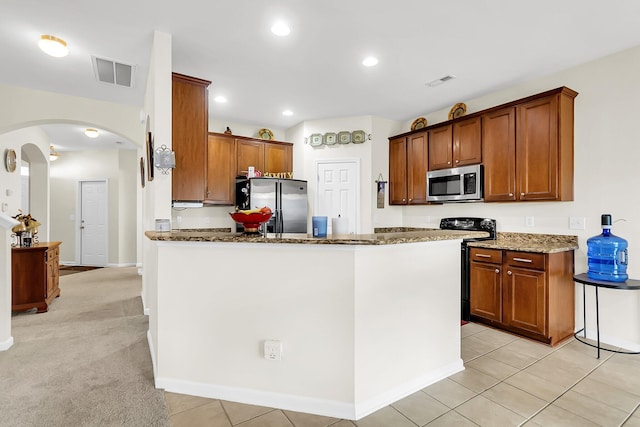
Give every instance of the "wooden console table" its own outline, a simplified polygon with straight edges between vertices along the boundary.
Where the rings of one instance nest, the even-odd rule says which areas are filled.
[[[640,354],[640,352],[631,352],[605,349],[600,347],[599,318],[598,290],[601,286],[603,288],[625,290],[640,290],[640,280],[634,280],[630,279],[625,282],[616,282],[602,281],[589,278],[586,272],[574,276],[574,281],[583,284],[583,309],[584,325],[582,329],[574,333],[574,337],[579,341],[590,346],[597,348],[597,358],[600,359],[600,350],[603,350],[617,353],[628,354]],[[586,340],[586,310],[585,285],[594,286],[595,290],[596,320],[597,346],[596,346],[585,341],[578,336],[579,332],[583,332],[583,336]]]
[[[59,282],[59,247],[62,242],[42,242],[30,247],[12,247],[12,311],[23,311],[36,308],[38,313],[46,312],[53,299],[60,295]]]

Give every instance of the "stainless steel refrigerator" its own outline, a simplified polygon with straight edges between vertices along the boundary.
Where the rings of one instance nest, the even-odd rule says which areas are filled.
[[[307,182],[302,180],[269,178],[251,178],[247,179],[239,179],[236,183],[236,205],[238,209],[250,209],[258,207],[268,206],[273,212],[273,216],[266,225],[268,233],[307,233]],[[241,231],[243,226],[239,226],[237,231]]]

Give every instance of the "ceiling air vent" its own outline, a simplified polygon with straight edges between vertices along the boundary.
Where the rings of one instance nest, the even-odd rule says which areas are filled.
[[[108,59],[92,56],[93,68],[97,80],[105,83],[128,87],[133,87],[135,66]]]
[[[455,78],[457,77],[454,75],[447,75],[445,76],[427,83],[426,84],[427,86],[434,87],[442,84],[446,82]]]

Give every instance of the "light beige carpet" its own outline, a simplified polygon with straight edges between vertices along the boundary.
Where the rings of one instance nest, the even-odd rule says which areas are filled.
[[[51,304],[47,313],[26,312],[12,315],[12,334],[15,342],[12,348],[0,354],[0,426],[170,426],[163,392],[154,388],[151,360],[146,335],[149,320],[143,314],[141,299],[141,281],[136,268],[104,268],[60,277],[61,296]]]

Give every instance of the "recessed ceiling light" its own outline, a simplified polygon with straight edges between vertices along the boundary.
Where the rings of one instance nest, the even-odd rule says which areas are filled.
[[[374,57],[371,56],[366,58],[362,61],[363,66],[370,67],[377,65],[378,63],[378,59]]]
[[[84,132],[87,137],[92,138],[97,138],[99,134],[99,131],[96,129],[91,128],[87,128]]]
[[[46,53],[51,56],[58,57],[63,57],[68,55],[67,43],[63,40],[54,36],[50,35],[42,35],[38,43],[39,48]]]
[[[294,113],[290,110],[286,110],[281,113],[285,116],[292,116],[293,114]]]
[[[271,32],[276,35],[279,36],[286,36],[290,34],[290,29],[284,22],[280,21],[277,21],[271,28]]]
[[[456,76],[454,75],[447,75],[445,76],[427,83],[426,84],[427,86],[434,87],[442,84],[448,81],[456,78]]]
[[[227,99],[223,96],[219,95],[214,98],[214,101],[217,103],[226,103],[227,101]]]

